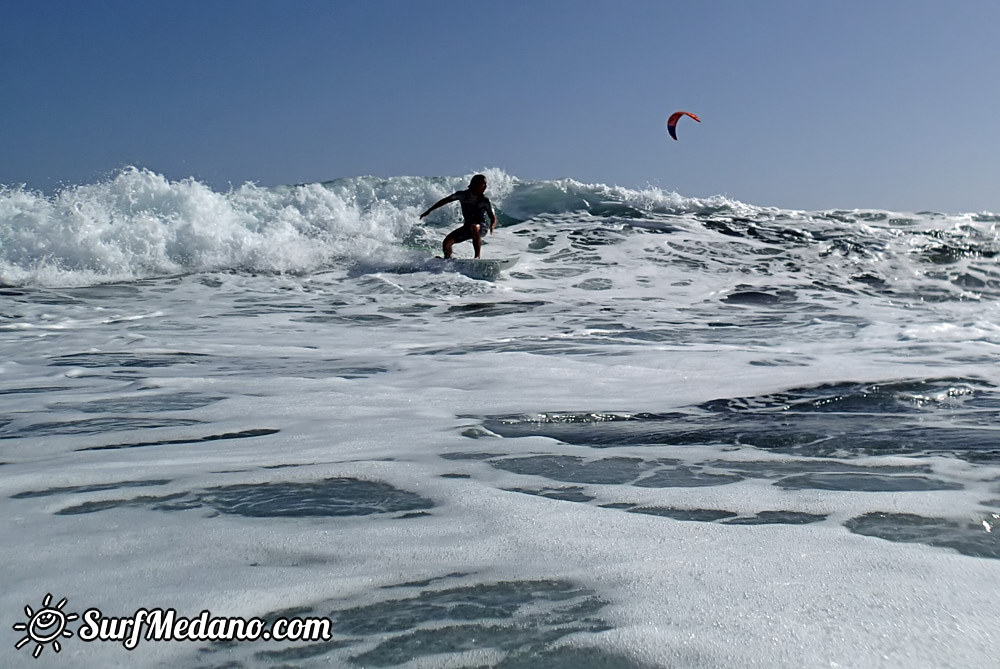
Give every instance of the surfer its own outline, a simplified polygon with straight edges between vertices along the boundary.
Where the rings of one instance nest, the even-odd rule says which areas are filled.
[[[456,201],[460,202],[464,222],[463,226],[450,232],[443,241],[443,257],[447,259],[452,256],[452,246],[457,243],[472,239],[476,259],[480,258],[482,230],[488,216],[490,223],[489,232],[492,234],[496,225],[496,217],[490,200],[484,194],[487,187],[487,181],[485,175],[477,174],[471,178],[468,189],[456,192],[438,201],[419,217],[422,219],[438,208],[448,203]]]

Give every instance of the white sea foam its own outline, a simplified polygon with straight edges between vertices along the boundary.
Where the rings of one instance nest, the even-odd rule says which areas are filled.
[[[485,664],[747,667],[989,667],[995,660],[1000,549],[982,524],[1000,508],[997,418],[995,224],[988,216],[905,215],[888,212],[795,212],[573,182],[523,183],[498,171],[486,172],[504,224],[483,248],[487,257],[517,255],[520,263],[495,283],[444,270],[427,257],[459,215],[447,208],[420,225],[415,218],[436,199],[464,186],[469,176],[384,179],[366,177],[275,189],[246,185],[224,193],[130,169],[111,180],[46,196],[12,188],[3,192],[3,288],[0,294],[0,561],[0,611],[10,626],[51,593],[72,612],[98,606],[106,615],[128,616],[140,607],[174,607],[183,615],[324,615],[336,623],[335,644],[148,642],[129,652],[119,644],[65,639],[60,654],[46,643],[38,660],[9,633],[2,663],[38,666],[479,666]]]

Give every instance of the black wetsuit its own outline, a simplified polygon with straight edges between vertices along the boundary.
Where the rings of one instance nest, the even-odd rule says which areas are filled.
[[[463,227],[455,231],[453,239],[456,243],[474,238],[476,224],[480,226],[479,234],[483,234],[488,230],[486,226],[488,213],[492,211],[491,201],[484,195],[475,194],[471,190],[467,189],[455,193],[448,197],[446,202],[458,201],[461,206],[464,223]]]

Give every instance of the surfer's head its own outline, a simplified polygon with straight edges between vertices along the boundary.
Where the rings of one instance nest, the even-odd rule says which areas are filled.
[[[487,181],[485,175],[481,174],[476,174],[471,179],[469,185],[469,189],[476,193],[481,194],[485,192],[487,185]]]

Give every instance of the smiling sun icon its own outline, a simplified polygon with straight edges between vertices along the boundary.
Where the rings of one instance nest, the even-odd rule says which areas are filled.
[[[67,623],[78,618],[76,613],[67,614],[62,609],[68,601],[65,597],[54,606],[51,605],[53,595],[47,594],[42,603],[42,608],[34,612],[30,606],[25,606],[25,612],[28,618],[28,623],[17,623],[12,626],[15,631],[22,631],[27,634],[17,642],[15,647],[19,649],[30,642],[35,642],[36,646],[32,654],[36,659],[40,656],[45,644],[51,643],[56,653],[61,651],[60,637],[73,637],[72,632],[66,629]]]

